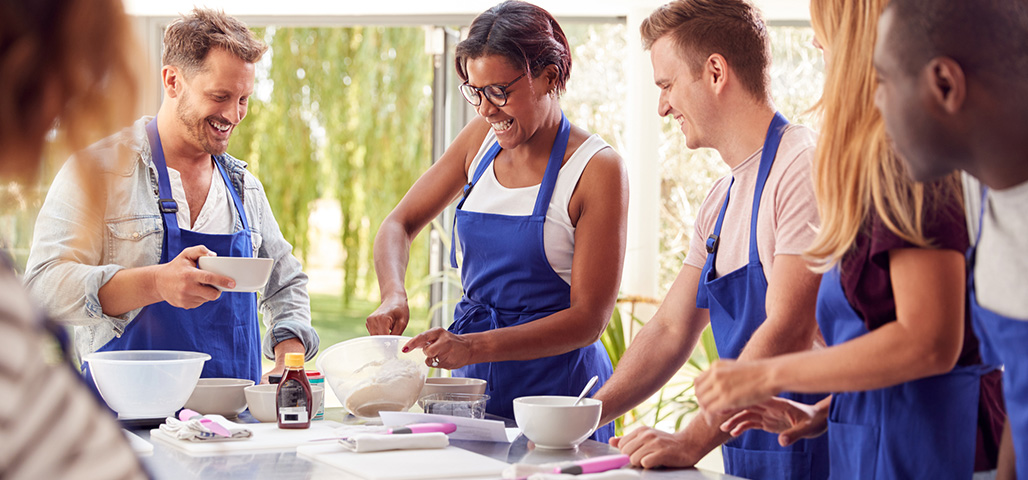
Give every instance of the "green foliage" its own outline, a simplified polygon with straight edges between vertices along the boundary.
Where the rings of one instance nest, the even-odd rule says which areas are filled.
[[[625,434],[625,429],[634,425],[645,425],[653,427],[673,421],[674,430],[680,429],[684,420],[698,409],[693,392],[693,381],[696,376],[707,368],[718,356],[709,324],[701,334],[700,342],[686,363],[672,379],[658,391],[656,398],[642,404],[615,420],[615,434],[619,436]],[[601,338],[603,344],[615,369],[630,344],[632,335],[638,327],[643,326],[643,321],[633,314],[629,314],[627,324],[619,308],[615,308],[611,318]]]
[[[625,331],[625,327],[620,310],[615,308],[611,318],[605,330],[600,339],[607,352],[611,362],[612,366],[616,369],[620,359],[624,354],[628,347],[628,339]],[[615,419],[615,429],[616,435],[622,435],[624,428],[624,416]],[[644,323],[637,317],[631,314],[628,320],[641,326]]]
[[[376,296],[371,244],[379,224],[431,162],[431,129],[425,128],[431,121],[431,99],[432,63],[424,48],[424,33],[418,28],[351,27],[347,28],[280,28],[256,29],[269,45],[268,61],[259,64],[257,91],[250,105],[251,118],[239,126],[232,150],[261,178],[285,238],[294,245],[294,253],[307,263],[310,246],[307,233],[310,203],[320,197],[334,197],[339,201],[342,218],[340,242],[344,252],[342,302]],[[427,273],[428,259],[418,251],[428,251],[423,239],[413,245],[408,278],[421,278]]]
[[[601,337],[601,341],[607,352],[613,367],[616,368],[619,361],[628,347],[628,340],[625,333],[625,327],[622,320],[622,316],[619,309],[615,308],[606,329]],[[632,314],[629,320],[641,326],[643,322]]]

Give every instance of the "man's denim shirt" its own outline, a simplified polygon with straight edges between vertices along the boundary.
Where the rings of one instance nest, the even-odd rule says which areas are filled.
[[[93,352],[123,333],[140,309],[115,317],[103,314],[98,295],[99,289],[121,269],[159,264],[164,236],[163,221],[158,206],[157,170],[153,163],[145,126],[153,117],[143,117],[128,128],[91,146],[71,158],[58,173],[49,190],[37,220],[24,280],[34,300],[59,321],[74,326],[76,349],[80,356]],[[273,258],[275,262],[269,281],[260,293],[258,305],[267,329],[262,348],[265,357],[274,358],[273,345],[290,338],[297,338],[305,345],[307,361],[318,352],[319,339],[311,324],[310,303],[307,287],[308,278],[277,225],[261,183],[245,169],[246,164],[226,154],[213,158],[224,166],[234,189],[243,194],[242,200],[250,226],[255,257]],[[236,211],[235,230],[243,228]]]

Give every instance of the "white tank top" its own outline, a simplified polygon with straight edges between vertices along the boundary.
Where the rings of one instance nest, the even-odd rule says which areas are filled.
[[[560,170],[547,212],[544,227],[544,243],[547,260],[555,272],[570,286],[575,232],[568,211],[571,196],[588,162],[600,150],[609,146],[599,135],[593,134],[577,149]],[[527,216],[532,214],[541,185],[516,188],[506,188],[498,182],[491,161],[464,203],[462,209],[468,211],[516,216]],[[473,177],[485,153],[496,140],[494,133],[490,130],[470,166],[469,175]]]

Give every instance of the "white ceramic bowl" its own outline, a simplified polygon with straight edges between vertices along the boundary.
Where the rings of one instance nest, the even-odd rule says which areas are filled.
[[[276,403],[276,398],[277,384],[263,384],[249,386],[244,388],[244,393],[250,414],[256,419],[261,422],[277,422]],[[325,391],[324,387],[319,385],[312,385],[312,405],[316,406],[312,410],[312,415],[317,411],[316,407],[323,400]]]
[[[96,352],[86,355],[83,359],[88,365],[95,383],[105,402],[123,418],[157,418],[171,416],[183,406],[193,391],[201,373],[204,362],[212,358],[207,353],[152,350],[128,350],[122,351]]]
[[[423,387],[428,370],[422,349],[415,349],[405,353],[400,350],[410,337],[381,335],[356,338],[336,344],[323,351],[316,361],[317,369],[325,374],[327,383],[344,407],[352,414],[361,418],[377,418],[380,411],[406,411],[416,402]]]
[[[231,289],[224,289],[216,287],[223,291],[236,292],[255,292],[264,287],[270,276],[275,260],[268,258],[228,257],[199,257],[198,264],[200,269],[226,276],[236,281],[236,287]]]
[[[457,377],[431,377],[426,379],[420,395],[422,397],[433,394],[457,393],[466,394],[484,394],[487,383],[485,379]]]
[[[529,396],[514,398],[513,405],[515,420],[522,433],[539,448],[564,449],[574,448],[588,438],[598,426],[601,412],[602,401],[585,397],[576,407],[572,405],[577,398],[573,396]]]
[[[246,409],[247,404],[244,392],[245,387],[254,385],[255,381],[247,379],[223,378],[201,378],[183,407],[205,414],[215,414],[233,418]]]

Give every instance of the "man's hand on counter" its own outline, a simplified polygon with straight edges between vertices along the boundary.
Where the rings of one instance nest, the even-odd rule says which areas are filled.
[[[274,346],[275,358],[275,365],[273,369],[263,374],[260,383],[265,384],[269,383],[268,377],[271,375],[281,375],[285,369],[284,361],[286,353],[294,353],[305,354],[306,350],[303,344],[296,338],[291,338],[278,343]]]

